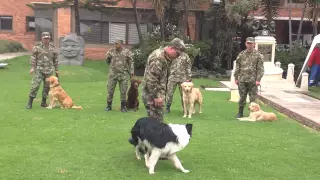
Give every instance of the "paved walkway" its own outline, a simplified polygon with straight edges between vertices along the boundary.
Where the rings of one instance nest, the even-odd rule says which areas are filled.
[[[267,104],[284,114],[291,118],[296,120],[302,124],[314,129],[320,131],[320,100],[311,97],[294,91],[278,90],[270,90],[258,92],[258,96],[261,101]],[[229,83],[221,82],[222,85],[228,87]]]
[[[10,59],[17,57],[26,55],[30,55],[30,52],[20,52],[16,53],[10,53],[0,54],[0,61],[2,61]]]

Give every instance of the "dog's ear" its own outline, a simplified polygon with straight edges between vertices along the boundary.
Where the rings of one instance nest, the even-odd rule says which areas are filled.
[[[180,87],[181,86],[183,89],[184,83],[181,83]]]
[[[186,128],[188,133],[190,136],[191,138],[192,134],[192,129],[193,125],[191,124],[186,124]]]
[[[51,78],[51,82],[53,86],[59,85],[58,79],[56,78]]]
[[[258,104],[255,105],[256,111],[259,111],[260,109],[260,105]]]

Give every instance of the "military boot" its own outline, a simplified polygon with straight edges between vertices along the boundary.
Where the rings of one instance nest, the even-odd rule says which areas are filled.
[[[105,111],[111,111],[112,109],[112,102],[107,102],[107,108],[106,106]]]
[[[41,107],[48,107],[48,105],[46,103],[46,98],[42,98]]]
[[[237,118],[242,118],[243,117],[243,113],[244,107],[243,106],[239,106],[239,111],[237,115]]]
[[[150,107],[149,106],[145,106],[145,107],[147,111],[147,115],[150,116],[150,110],[149,112]]]
[[[121,112],[127,112],[126,105],[126,101],[122,101],[121,104]]]
[[[170,112],[170,106],[172,105],[167,105],[166,108],[166,112],[164,113],[169,114]]]
[[[33,97],[29,97],[29,99],[28,103],[26,107],[26,109],[31,109],[32,107],[33,100],[34,98]]]

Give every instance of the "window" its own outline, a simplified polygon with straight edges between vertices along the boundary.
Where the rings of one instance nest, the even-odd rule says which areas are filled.
[[[140,42],[139,39],[137,28],[136,24],[129,24],[128,33],[128,44],[138,44]],[[147,35],[147,31],[148,29],[147,24],[140,24],[140,28],[142,33],[142,36],[146,37],[145,36]]]
[[[35,31],[36,24],[35,21],[35,17],[31,17],[27,16],[26,19],[26,32]]]
[[[36,41],[41,41],[41,36],[42,32],[47,32],[51,33],[51,37],[53,40],[53,24],[52,20],[53,14],[53,9],[35,9],[35,25],[36,37]]]
[[[114,43],[117,38],[118,40],[118,38],[124,41],[125,43],[126,41],[126,24],[124,23],[110,23],[110,43]]]
[[[12,16],[0,16],[0,30],[12,30],[13,24],[13,20]]]

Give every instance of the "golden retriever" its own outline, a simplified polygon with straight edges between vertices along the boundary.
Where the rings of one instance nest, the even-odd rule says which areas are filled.
[[[274,113],[270,112],[263,112],[265,111],[261,110],[260,105],[254,102],[251,102],[248,108],[249,111],[250,109],[250,113],[249,117],[245,118],[239,118],[240,121],[253,121],[251,122],[260,121],[273,121],[277,120],[277,116]]]
[[[195,107],[194,107],[196,103],[199,104],[199,113],[202,113],[202,104],[203,100],[202,95],[199,89],[200,88],[194,88],[194,84],[191,82],[183,82],[181,85],[182,90],[183,94],[183,98],[184,114],[184,119],[187,115],[187,107],[189,104],[188,118],[191,118],[191,115],[195,113]]]
[[[49,106],[46,108],[50,109],[54,108],[56,105],[57,100],[61,105],[61,108],[65,108],[70,109],[70,108],[75,109],[84,109],[80,106],[75,106],[71,98],[64,90],[60,85],[58,81],[58,78],[54,76],[49,76],[51,77],[46,78],[46,80],[49,84],[50,85],[50,89],[49,93],[50,101]]]

